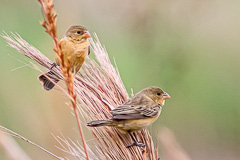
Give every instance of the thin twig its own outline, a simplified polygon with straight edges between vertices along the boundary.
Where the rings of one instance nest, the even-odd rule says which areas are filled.
[[[11,130],[0,125],[0,129],[3,131],[7,131],[6,132],[11,134],[11,135],[21,139],[26,142],[27,142],[39,148],[45,152],[60,160],[64,160],[63,158],[56,155],[44,148],[37,144],[36,144],[28,139]]]
[[[72,72],[72,70],[70,66],[71,58],[72,57],[68,57],[68,60],[66,64],[65,64],[63,51],[62,50],[60,42],[58,42],[57,35],[57,18],[56,20],[57,15],[55,11],[53,9],[54,5],[52,1],[53,0],[38,0],[41,5],[43,13],[44,20],[40,23],[45,29],[46,32],[52,37],[54,44],[54,49],[52,49],[56,52],[56,56],[61,60],[60,67],[62,73],[68,90],[68,94],[72,97],[71,99],[72,105],[75,115],[77,122],[78,127],[81,138],[85,152],[86,156],[86,159],[89,160],[89,158],[85,140],[80,121],[78,114],[77,106],[76,95],[74,92],[74,82],[75,76]]]
[[[83,134],[81,125],[78,113],[77,107],[74,107],[74,111],[76,118],[79,131],[81,138],[82,143],[83,141],[83,146],[84,150],[87,150],[85,139],[84,134]],[[88,157],[85,158],[90,159]]]

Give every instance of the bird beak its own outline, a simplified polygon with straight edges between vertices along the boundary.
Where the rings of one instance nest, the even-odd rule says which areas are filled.
[[[169,94],[165,92],[164,91],[163,98],[165,100],[171,98]]]
[[[89,32],[87,31],[86,31],[83,36],[83,38],[87,38],[86,39],[90,37],[91,37]]]

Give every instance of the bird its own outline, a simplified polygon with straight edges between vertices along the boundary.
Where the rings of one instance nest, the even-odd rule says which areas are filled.
[[[159,88],[154,86],[143,89],[121,105],[114,109],[110,111],[112,117],[111,119],[103,120],[98,120],[87,123],[87,126],[92,127],[106,126],[110,126],[118,128],[122,133],[129,133],[134,142],[134,143],[127,145],[126,147],[136,146],[143,147],[145,146],[145,144],[137,141],[132,134],[135,132],[145,128],[150,125],[155,121],[156,121],[160,114],[162,109],[162,107],[165,103],[165,100],[170,98],[170,95]]]
[[[87,29],[87,28],[81,25],[74,25],[67,29],[67,30],[60,41],[59,40],[59,45],[64,56],[64,63],[67,64],[69,59],[70,59],[70,68],[75,75],[80,69],[84,62],[86,58],[86,56],[90,54],[90,44],[89,37],[90,39],[90,34]],[[43,88],[48,91],[52,89],[59,80],[60,78],[54,74],[54,72],[50,70],[50,71],[46,73],[41,75],[38,77],[39,81],[43,84]],[[57,57],[56,55],[56,62],[52,63],[52,67],[55,67],[56,65],[60,65],[61,61],[61,60],[58,55]]]

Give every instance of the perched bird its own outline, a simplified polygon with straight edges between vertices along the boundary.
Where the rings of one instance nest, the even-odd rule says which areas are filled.
[[[72,72],[75,74],[79,71],[86,58],[87,54],[90,54],[90,41],[87,39],[91,36],[90,35],[88,31],[84,26],[78,25],[74,25],[69,28],[65,33],[63,37],[60,41],[59,44],[61,48],[64,55],[64,61],[66,65],[68,62],[69,57],[70,59],[70,64]],[[46,73],[41,75],[38,77],[39,81],[43,83],[43,88],[46,90],[51,90],[59,80],[59,78],[55,75],[53,71],[50,70],[50,71]],[[57,62],[58,66],[61,62],[60,58],[57,55],[56,59],[56,63],[53,64],[53,68]],[[48,79],[50,78],[51,80]]]
[[[132,134],[134,132],[142,129],[145,128],[150,125],[155,121],[156,121],[160,114],[163,106],[165,102],[165,100],[170,98],[169,94],[157,87],[149,87],[142,90],[135,95],[124,103],[111,111],[112,117],[111,119],[105,120],[100,120],[92,121],[87,124],[87,126],[93,127],[106,126],[110,126],[118,128],[118,129],[124,133],[129,133],[132,138],[134,142],[133,144],[127,145],[127,147],[134,146],[139,146],[144,148],[145,144],[141,143],[136,140]]]

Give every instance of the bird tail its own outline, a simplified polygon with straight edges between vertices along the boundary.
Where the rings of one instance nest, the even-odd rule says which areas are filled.
[[[87,126],[92,127],[107,126],[114,126],[114,124],[115,124],[113,120],[95,120],[97,121],[92,121],[88,123],[87,122]]]
[[[39,76],[38,78],[39,80],[42,84],[44,89],[48,91],[52,89],[59,80],[59,79],[55,74],[54,72],[50,71],[46,73]]]

